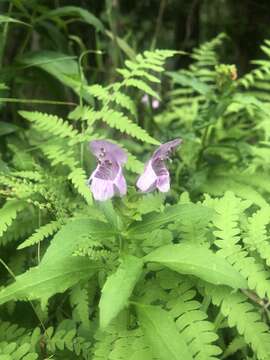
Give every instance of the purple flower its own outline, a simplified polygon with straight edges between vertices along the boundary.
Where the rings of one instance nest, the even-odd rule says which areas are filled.
[[[105,201],[111,198],[115,195],[122,196],[126,194],[127,190],[126,180],[125,179],[122,172],[122,168],[123,164],[127,161],[127,156],[124,150],[112,143],[108,141],[104,140],[95,140],[90,142],[90,150],[95,156],[98,160],[98,165],[91,175],[88,181],[91,191],[95,200]]]
[[[170,187],[170,175],[168,170],[165,164],[165,160],[169,159],[171,152],[177,147],[181,144],[181,139],[176,139],[161,145],[154,153],[150,160],[146,163],[145,168],[143,174],[139,178],[136,185],[141,191],[146,192],[153,191],[156,187],[160,192],[165,192],[169,191]]]

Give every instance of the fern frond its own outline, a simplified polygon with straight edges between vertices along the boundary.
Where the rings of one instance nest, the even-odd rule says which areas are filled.
[[[28,121],[32,122],[39,131],[46,134],[50,134],[56,136],[56,137],[72,139],[76,138],[79,134],[78,131],[73,128],[66,122],[62,119],[55,115],[37,112],[24,111],[20,111],[19,114]]]
[[[205,212],[205,213],[198,211],[199,212],[194,211],[192,218],[183,216],[173,225],[170,228],[175,230],[180,235],[182,243],[183,242],[202,244],[208,244],[207,234],[208,230],[207,226],[212,218],[213,212]]]
[[[246,296],[238,292],[236,293],[231,293],[230,289],[223,287],[213,287],[207,284],[205,287],[207,295],[211,296],[212,301],[215,305],[220,306],[220,310],[223,315],[228,318],[228,324],[230,328],[236,326],[239,334],[244,336],[246,343],[250,345],[257,356],[259,360],[268,360],[270,356],[270,334],[267,325],[260,320],[260,315],[253,305],[248,302]]]
[[[18,212],[22,211],[26,204],[25,202],[18,200],[10,200],[9,202],[8,200],[0,210],[0,238],[12,223],[17,216]]]
[[[31,352],[31,344],[25,343],[22,345],[17,345],[14,341],[13,343],[9,343],[1,342],[0,345],[0,358],[4,360],[34,360],[38,359],[38,354],[36,353]]]
[[[76,256],[85,256],[94,261],[108,259],[113,255],[112,251],[105,246],[100,242],[98,241],[92,240],[90,246],[89,244],[84,246],[84,244],[82,244],[74,251],[73,255]]]
[[[26,335],[29,332],[24,328],[18,326],[20,325],[9,323],[11,322],[5,321],[1,321],[0,324],[0,342],[11,342],[14,340],[21,338],[21,337]]]
[[[51,161],[51,165],[54,166],[59,165],[57,164],[62,164],[72,168],[76,167],[79,163],[78,162],[75,158],[75,154],[73,149],[66,146],[64,146],[56,144],[43,144],[41,148],[46,157]]]
[[[243,240],[245,244],[249,247],[251,251],[255,250],[258,252],[262,259],[266,260],[267,265],[270,266],[270,247],[269,238],[267,232],[267,226],[270,222],[270,209],[268,206],[258,211],[254,214],[248,219],[247,232],[247,236]]]
[[[159,94],[155,91],[145,82],[143,80],[130,78],[130,79],[125,80],[124,84],[128,87],[134,87],[137,89],[142,91],[142,92],[147,94],[155,98],[160,99],[160,98]]]
[[[20,178],[34,181],[39,182],[41,179],[42,181],[42,174],[40,172],[36,171],[14,171],[9,175],[14,176]]]
[[[91,205],[93,201],[92,202],[92,198],[90,190],[86,184],[87,178],[85,172],[82,168],[77,168],[79,167],[75,168],[69,173],[68,179],[70,179],[76,189],[81,196],[86,200],[87,204]]]
[[[46,238],[53,235],[54,233],[60,229],[64,222],[57,220],[48,223],[38,228],[31,236],[18,246],[18,249],[22,249],[36,244],[42,241]]]
[[[108,101],[109,97],[110,99],[110,94],[107,88],[102,86],[98,84],[94,84],[94,85],[89,86],[88,85],[86,89],[89,94],[94,97],[98,99],[99,100],[104,101]]]
[[[17,217],[13,220],[11,224],[8,228],[4,233],[0,241],[0,243],[4,245],[10,242],[19,240],[24,239],[35,231],[36,227],[38,223],[38,214],[32,212],[27,209],[20,212],[19,212]],[[29,206],[29,210],[31,210],[32,206],[31,209]],[[24,226],[21,225],[23,222]]]
[[[70,302],[73,309],[73,316],[74,320],[80,322],[82,325],[84,331],[89,331],[90,329],[90,324],[89,317],[90,319],[89,303],[89,299],[87,290],[86,286],[84,286],[80,284],[78,284],[72,288],[70,296]]]
[[[238,198],[231,192],[226,192],[223,198],[211,200],[208,196],[205,203],[209,206],[212,206],[216,212],[212,220],[213,224],[217,229],[212,233],[217,237],[214,241],[219,248],[219,254],[224,257],[248,280],[248,284],[251,289],[254,290],[262,297],[270,295],[270,272],[264,269],[263,265],[256,261],[254,257],[249,256],[248,252],[242,249],[241,245],[239,245],[241,237],[241,230],[239,222],[243,212],[251,204]]]
[[[154,357],[149,347],[146,342],[141,329],[117,331],[116,329],[111,328],[104,332],[98,331],[95,335],[96,340],[93,351],[93,360],[159,360],[155,357]]]
[[[137,113],[135,105],[131,98],[123,92],[117,91],[118,85],[114,84],[113,88],[114,92],[110,95],[110,101],[112,101],[119,105],[123,108],[127,110],[135,117],[137,116]]]
[[[151,144],[157,145],[160,143],[159,142],[150,136],[145,130],[141,128],[136,124],[132,122],[129,118],[122,113],[117,111],[112,110],[108,108],[103,108],[103,109],[100,114],[100,118],[105,122],[111,127],[120,130],[120,131],[129,135],[137,139]]]
[[[220,354],[221,350],[218,346],[213,343],[218,339],[218,337],[214,330],[214,326],[211,322],[207,321],[207,314],[201,310],[201,304],[195,300],[196,292],[192,284],[187,281],[182,281],[172,293],[171,296],[172,300],[167,303],[170,311],[171,316],[175,319],[177,327],[186,341],[194,359],[199,360],[205,359],[214,360],[218,359],[216,356]]]
[[[66,349],[70,351],[75,353],[76,356],[82,356],[82,358],[86,360],[90,360],[90,355],[91,343],[82,337],[77,335],[76,329],[75,329],[73,324],[72,328],[66,324],[64,320],[56,329],[50,328],[46,329],[46,333],[44,335],[44,339],[46,343],[49,352],[54,353],[58,350],[62,351],[62,350]]]

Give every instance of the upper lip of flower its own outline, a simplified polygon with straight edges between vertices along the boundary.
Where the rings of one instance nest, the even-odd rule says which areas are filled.
[[[165,163],[165,160],[169,159],[172,151],[181,144],[181,139],[175,139],[159,146],[155,151],[150,159],[146,164],[144,171],[141,175],[137,181],[138,188],[142,191],[150,191],[157,187],[161,191],[165,192],[169,190],[170,186],[170,175]]]
[[[108,160],[112,162],[116,162],[121,165],[123,165],[127,160],[127,155],[125,151],[115,144],[112,143],[106,140],[94,140],[90,142],[90,149],[91,151],[99,161],[101,161]]]

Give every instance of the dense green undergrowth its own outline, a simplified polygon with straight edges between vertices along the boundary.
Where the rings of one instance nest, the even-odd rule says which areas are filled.
[[[51,10],[38,6],[29,18],[30,8],[17,5],[0,18],[3,57],[12,27],[26,27],[26,39],[12,63],[3,65],[0,72],[1,85],[0,230],[1,262],[0,315],[0,360],[10,359],[175,360],[253,359],[266,360],[270,358],[269,306],[270,288],[270,246],[269,237],[270,211],[269,136],[270,41],[261,46],[266,58],[254,62],[254,70],[238,79],[236,66],[223,64],[218,51],[229,41],[223,33],[188,54],[179,51],[150,49],[136,54],[126,41],[115,36],[101,21],[85,9],[67,6]],[[94,139],[108,139],[125,149],[128,155],[125,173],[128,184],[127,196],[104,202],[94,202],[86,181],[95,165],[87,144]],[[166,194],[155,192],[147,194],[139,193],[134,185],[146,159],[158,144],[179,137],[184,141],[170,165],[171,191]],[[76,18],[93,27],[103,48],[112,39],[121,60],[102,78],[85,60],[90,53],[94,56],[100,71],[110,56],[103,58],[97,50],[88,53],[80,39],[68,33],[68,21]],[[180,56],[189,57],[191,65],[184,69],[166,69],[165,64]],[[69,47],[69,41],[75,41],[80,49],[80,56]],[[60,51],[54,41],[63,43]],[[152,106],[152,100],[158,100],[158,106]],[[31,47],[30,39],[39,43]]]

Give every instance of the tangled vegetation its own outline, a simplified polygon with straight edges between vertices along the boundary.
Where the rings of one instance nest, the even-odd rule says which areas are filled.
[[[270,244],[269,240],[270,208],[270,124],[268,118],[270,111],[270,40],[261,45],[262,59],[253,61],[254,68],[240,77],[235,65],[223,63],[221,50],[230,40],[223,33],[194,49],[191,54],[184,51],[153,48],[138,52],[116,33],[112,23],[107,27],[104,21],[82,7],[66,6],[51,8],[11,0],[7,13],[0,15],[1,47],[0,96],[0,248],[1,277],[0,300],[0,360],[68,359],[115,360],[206,360],[224,359],[270,360],[270,270]],[[103,202],[93,200],[87,180],[96,162],[89,150],[89,141],[105,139],[120,146],[129,157],[124,169],[128,187],[127,195]],[[159,144],[176,138],[183,139],[169,167],[171,176],[171,189],[168,193],[136,191],[135,183],[151,154]],[[69,31],[69,23],[77,20],[90,30],[98,45],[94,50],[86,48],[81,37]],[[15,51],[14,61],[8,64],[4,61],[11,35],[23,32],[24,40]],[[188,58],[189,66],[177,68],[177,60],[183,57]],[[113,11],[108,4],[109,19]],[[108,54],[109,45],[115,50]]]

